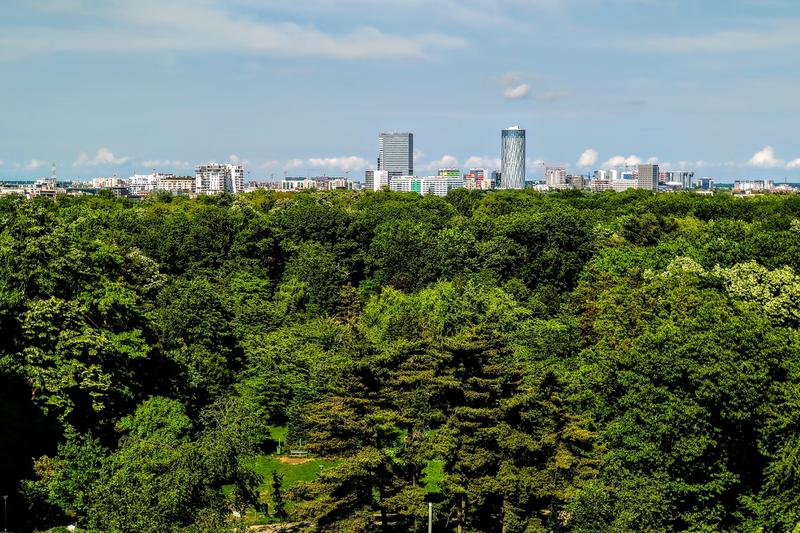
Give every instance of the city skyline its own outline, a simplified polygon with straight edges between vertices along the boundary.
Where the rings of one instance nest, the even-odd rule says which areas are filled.
[[[545,166],[566,166],[571,173],[657,161],[661,169],[688,170],[722,179],[757,178],[800,180],[800,147],[793,132],[800,110],[795,94],[800,86],[793,60],[800,48],[800,5],[779,0],[765,4],[747,1],[528,0],[402,1],[396,7],[376,6],[362,0],[311,0],[298,7],[279,0],[265,2],[208,0],[201,2],[143,0],[133,13],[122,1],[48,0],[32,6],[16,1],[0,6],[0,68],[5,82],[0,88],[5,114],[0,130],[0,179],[35,178],[48,175],[51,162],[57,162],[60,175],[87,178],[152,170],[189,174],[198,162],[245,163],[252,179],[303,173],[358,174],[375,166],[375,135],[382,131],[414,131],[416,174],[433,174],[442,167],[499,169],[498,131],[516,122],[528,131],[528,178],[542,179]]]

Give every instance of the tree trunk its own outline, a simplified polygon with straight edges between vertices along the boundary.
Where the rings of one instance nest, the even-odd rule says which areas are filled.
[[[460,499],[458,514],[458,525],[457,529],[458,533],[464,533],[465,519],[465,508],[466,504],[464,495]]]

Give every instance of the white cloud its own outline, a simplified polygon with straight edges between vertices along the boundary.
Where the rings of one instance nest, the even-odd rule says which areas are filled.
[[[442,168],[460,168],[460,164],[459,160],[455,157],[451,155],[444,155],[443,157],[437,160],[430,162],[425,168],[430,171],[436,171]]]
[[[0,166],[4,165],[5,162],[2,160],[0,160]]]
[[[618,43],[620,47],[635,51],[697,54],[695,53],[735,53],[764,51],[800,47],[800,19],[790,19],[779,22],[767,23],[751,29],[733,30],[728,30],[691,35],[670,35],[645,38],[640,37]]]
[[[248,160],[242,158],[235,154],[231,154],[229,157],[229,163],[231,164],[238,165],[247,166],[249,162]]]
[[[477,156],[474,155],[467,158],[464,163],[464,168],[478,168],[495,169],[499,169],[501,165],[501,162],[499,158],[493,158],[489,157]]]
[[[762,150],[754,154],[752,158],[748,161],[748,165],[756,167],[767,168],[773,168],[784,164],[783,160],[777,158],[774,148],[770,146],[765,146]]]
[[[35,159],[33,159],[24,166],[25,170],[31,171],[42,167],[46,165],[46,161]]]
[[[129,3],[121,0],[100,3],[87,0],[72,0],[68,12],[75,22],[66,28],[18,25],[0,36],[0,59],[16,59],[30,55],[72,52],[132,53],[147,52],[228,52],[297,57],[324,57],[346,59],[379,58],[426,58],[431,51],[467,47],[467,41],[461,37],[436,33],[411,34],[407,33],[387,34],[374,27],[361,27],[345,33],[327,33],[310,25],[303,25],[288,21],[266,20],[262,17],[237,15],[222,2],[186,0],[137,0],[136,9],[131,9]]]
[[[170,168],[189,168],[193,166],[192,164],[187,161],[175,160],[145,160],[141,162],[142,166],[149,168],[169,167]]]
[[[103,147],[98,149],[94,157],[90,157],[86,152],[81,152],[73,163],[73,167],[88,166],[111,165],[121,165],[130,161],[130,157],[117,157],[107,148]]]
[[[648,158],[646,162],[648,164],[654,165],[659,164],[659,158],[654,156],[649,158]]]
[[[286,168],[295,169],[306,169],[318,172],[323,172],[331,170],[336,170],[345,172],[363,170],[369,167],[369,161],[364,158],[356,156],[345,156],[341,157],[316,158],[300,159],[292,159],[287,162]]]
[[[531,88],[529,84],[523,83],[505,89],[503,93],[503,97],[508,100],[516,100],[521,99],[527,97],[530,92]]]
[[[642,163],[642,161],[638,156],[632,155],[626,157],[617,155],[604,162],[602,166],[604,168],[613,169],[627,166],[628,167],[633,167],[638,165]]]
[[[593,149],[586,149],[581,155],[577,163],[578,166],[584,168],[593,166],[597,163],[599,158],[599,154],[597,150]]]
[[[800,169],[800,158],[787,162],[787,169]]]

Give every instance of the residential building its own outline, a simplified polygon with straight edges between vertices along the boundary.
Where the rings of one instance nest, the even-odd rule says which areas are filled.
[[[591,181],[590,186],[590,190],[593,192],[602,192],[606,191],[611,190],[611,184],[610,180],[604,180],[596,179]]]
[[[573,189],[577,190],[581,190],[585,189],[586,185],[586,178],[582,175],[567,175],[566,180],[567,186]]]
[[[197,194],[220,194],[224,192],[233,193],[239,193],[244,192],[244,170],[241,165],[229,164],[209,163],[205,164],[197,165],[195,171],[195,189]]]
[[[128,178],[129,194],[136,196],[143,196],[156,191],[158,188],[159,180],[161,176],[172,176],[171,174],[167,175],[158,173],[142,174],[144,175],[135,174]]]
[[[391,190],[397,192],[415,192],[419,194],[423,194],[423,184],[424,178],[408,175],[407,176],[391,177],[389,185]]]
[[[100,177],[92,179],[91,186],[94,188],[110,189],[113,188],[128,188],[128,180],[123,178],[113,177]]]
[[[465,185],[466,188],[471,189],[487,190],[493,188],[493,181],[491,173],[487,169],[479,168],[472,168],[464,175]]]
[[[653,191],[658,191],[659,179],[659,166],[656,164],[642,164],[638,166],[638,188]]]
[[[562,189],[567,188],[567,172],[565,167],[546,167],[545,172],[545,180],[546,186],[550,189]]]
[[[430,194],[438,196],[446,196],[450,190],[465,187],[465,181],[463,178],[436,176],[421,177],[413,176],[404,176],[390,179],[390,186],[391,190],[401,192],[414,192],[424,195]]]
[[[736,180],[734,184],[733,191],[735,193],[758,193],[772,190],[775,186],[773,180]]]
[[[157,190],[169,192],[173,194],[193,194],[195,189],[195,178],[188,176],[177,177],[169,174],[160,174],[158,180]]]
[[[307,177],[285,177],[281,183],[281,190],[288,191],[296,191],[300,190],[317,189],[318,187],[318,181]]]
[[[365,173],[365,184],[364,189],[371,191],[379,191],[389,186],[389,172],[385,170],[367,170]]]
[[[526,165],[526,131],[518,126],[514,126],[501,131],[501,170],[502,174],[500,188],[507,189],[522,189],[525,187]]]
[[[378,170],[387,171],[390,178],[404,176],[413,175],[414,170],[413,165],[413,134],[407,132],[403,133],[391,132],[379,134],[379,145]]]
[[[622,192],[626,190],[632,189],[636,189],[640,188],[640,179],[626,179],[624,180],[618,180],[610,181],[610,189],[618,192]]]

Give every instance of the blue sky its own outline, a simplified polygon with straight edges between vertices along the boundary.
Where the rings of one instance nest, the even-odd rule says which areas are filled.
[[[358,176],[376,160],[378,131],[414,131],[419,175],[442,166],[496,166],[502,127],[518,124],[528,129],[529,178],[541,176],[543,164],[563,164],[578,172],[657,158],[661,165],[725,179],[745,177],[800,180],[800,68],[800,1],[787,0],[39,0],[5,0],[0,7],[0,178],[31,178],[48,174],[51,161],[57,162],[60,177],[89,177],[157,170],[188,174],[199,161],[244,161],[252,179],[323,172]]]

